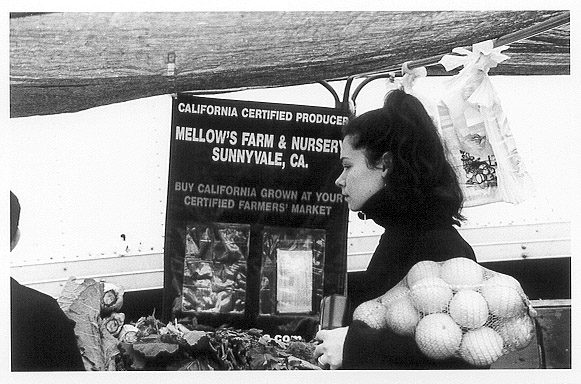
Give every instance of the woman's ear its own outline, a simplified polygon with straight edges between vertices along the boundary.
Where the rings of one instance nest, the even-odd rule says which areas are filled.
[[[391,173],[393,169],[393,156],[392,152],[388,151],[382,155],[381,161],[381,165],[383,172],[383,177],[385,177]]]

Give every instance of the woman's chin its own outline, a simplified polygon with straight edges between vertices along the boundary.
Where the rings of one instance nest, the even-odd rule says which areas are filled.
[[[348,207],[351,211],[356,212],[360,211],[361,207],[358,205],[354,205],[350,203],[348,203]]]

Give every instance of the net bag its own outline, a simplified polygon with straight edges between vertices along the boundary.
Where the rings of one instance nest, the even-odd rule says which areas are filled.
[[[454,258],[444,262],[424,261],[419,262],[410,269],[404,279],[380,297],[366,302],[357,307],[353,315],[353,320],[361,320],[373,328],[380,329],[388,328],[398,334],[413,337],[422,353],[433,359],[442,359],[457,357],[475,366],[486,366],[495,362],[498,358],[515,350],[525,348],[534,337],[534,319],[536,313],[518,281],[510,276],[487,269],[467,258]]]

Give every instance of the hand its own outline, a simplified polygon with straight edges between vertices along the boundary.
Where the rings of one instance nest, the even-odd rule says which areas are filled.
[[[319,331],[316,335],[316,339],[321,340],[321,343],[315,348],[314,355],[318,360],[321,365],[328,365],[333,370],[342,367],[343,347],[349,327],[335,328],[337,329]]]

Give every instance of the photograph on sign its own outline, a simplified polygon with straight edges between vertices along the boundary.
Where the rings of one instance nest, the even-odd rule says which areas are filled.
[[[325,231],[317,229],[268,227],[263,230],[262,245],[262,260],[260,280],[260,311],[261,315],[274,314],[297,313],[310,314],[316,312],[317,308],[312,307],[315,302],[321,302],[323,291],[323,274],[325,258]]]
[[[186,312],[193,311],[200,312],[239,313],[244,312],[246,297],[246,261],[248,253],[250,225],[218,223],[212,223],[211,227],[201,224],[188,225],[186,231],[186,252],[184,264],[182,296],[182,310]]]
[[[298,250],[292,251],[279,249],[277,252],[277,313],[306,313],[310,311],[312,307],[312,256],[311,252]]]

